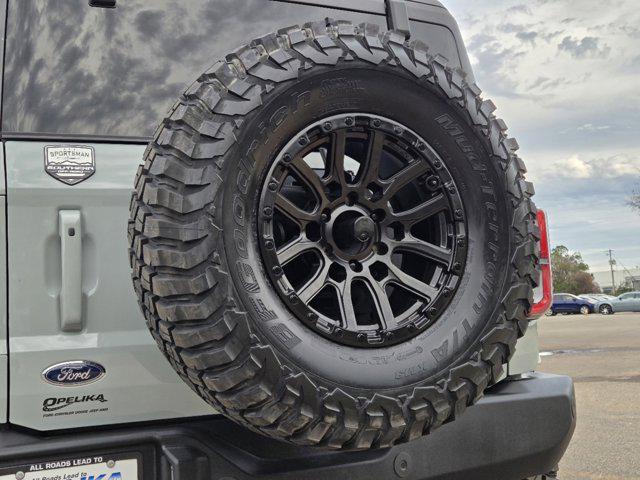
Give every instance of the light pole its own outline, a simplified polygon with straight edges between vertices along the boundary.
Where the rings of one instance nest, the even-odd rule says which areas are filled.
[[[611,269],[612,287],[612,295],[615,295],[616,287],[615,289],[615,284],[614,269],[615,261],[613,258],[613,252],[610,248],[608,251],[610,268]]]

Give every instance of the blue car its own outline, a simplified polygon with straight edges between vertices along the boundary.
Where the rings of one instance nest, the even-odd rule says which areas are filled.
[[[575,296],[575,295],[564,293],[553,294],[553,302],[551,308],[546,314],[552,316],[559,313],[566,314],[581,314],[586,315],[595,312],[595,303],[591,300]]]

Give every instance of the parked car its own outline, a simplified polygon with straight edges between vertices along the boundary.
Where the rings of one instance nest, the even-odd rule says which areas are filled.
[[[582,298],[589,301],[596,302],[596,303],[601,301],[601,299],[600,299],[593,294],[582,294],[577,296],[580,298]]]
[[[611,305],[611,301],[617,299],[617,297],[605,294],[583,294],[578,296],[579,297],[595,303],[594,310],[596,312],[606,315],[614,313]]]
[[[640,292],[636,291],[637,292],[630,292],[622,294],[617,297],[609,296],[609,298],[604,299],[596,305],[596,311],[604,315],[606,315],[618,312],[640,312]]]
[[[581,314],[585,315],[596,312],[596,301],[593,299],[583,298],[572,294],[564,293],[553,294],[553,302],[551,308],[546,314],[552,316],[559,313],[566,314]]]
[[[589,296],[591,296],[601,300],[615,299],[616,297],[612,295],[604,294],[589,294]]]

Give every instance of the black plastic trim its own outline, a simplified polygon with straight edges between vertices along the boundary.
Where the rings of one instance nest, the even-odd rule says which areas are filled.
[[[133,452],[143,454],[143,480],[199,480],[224,478],[238,480],[258,477],[262,479],[302,479],[363,480],[400,478],[422,480],[517,480],[554,470],[569,444],[576,422],[573,384],[570,378],[545,374],[533,374],[528,378],[503,382],[489,390],[481,401],[458,420],[419,440],[390,449],[359,452],[333,452],[289,445],[254,434],[222,417],[210,417],[185,421],[178,424],[120,427],[99,431],[78,431],[55,435],[44,435],[7,428],[0,430],[0,467],[54,459],[70,458],[82,454],[99,454],[107,452]]]
[[[404,34],[408,39],[411,35],[411,31],[407,4],[405,0],[385,0],[387,12],[388,24],[390,29],[399,31]]]
[[[107,8],[111,9],[116,8],[116,0],[89,0],[89,3],[88,1],[90,7],[103,8]]]

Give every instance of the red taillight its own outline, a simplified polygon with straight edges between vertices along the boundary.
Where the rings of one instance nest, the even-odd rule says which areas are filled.
[[[537,220],[540,231],[540,256],[541,286],[535,291],[534,302],[535,302],[530,311],[529,317],[531,320],[536,319],[543,315],[550,307],[552,303],[553,289],[552,274],[550,256],[549,238],[546,213],[540,209],[537,214]]]

